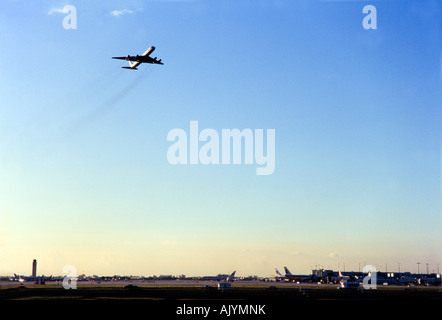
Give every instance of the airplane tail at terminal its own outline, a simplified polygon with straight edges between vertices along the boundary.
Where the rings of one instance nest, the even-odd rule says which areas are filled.
[[[276,281],[285,280],[286,277],[281,274],[278,270],[278,269],[275,268],[275,275],[276,273],[275,277]]]
[[[342,281],[342,280],[346,281],[344,280],[349,280],[350,278],[349,276],[343,275],[339,269],[338,270],[338,275],[337,279]]]
[[[292,275],[290,271],[289,271],[287,267],[284,267],[284,268],[286,275]]]

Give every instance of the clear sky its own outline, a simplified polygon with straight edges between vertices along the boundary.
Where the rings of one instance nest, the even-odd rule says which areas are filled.
[[[418,262],[436,272],[441,262],[441,156],[442,2],[435,0],[412,1],[172,0],[87,1],[83,0],[2,0],[0,10],[0,274],[31,274],[32,259],[38,259],[38,274],[61,274],[64,265],[74,265],[79,273],[106,275],[157,275],[164,274],[209,275],[237,271],[237,275],[272,275],[275,268],[289,267],[292,273],[309,273],[315,266],[356,271],[367,263],[383,271],[416,271]],[[190,121],[198,121],[200,129],[276,129],[275,171],[272,175],[256,176],[256,165],[171,165],[167,160],[168,132],[177,127],[189,132]],[[140,65],[138,72],[119,68],[127,63],[110,57],[142,54],[151,44],[157,47],[153,55],[163,59],[164,65]],[[377,8],[377,30],[363,29],[363,7],[369,3]],[[77,29],[64,29],[62,8],[69,3],[77,9]]]

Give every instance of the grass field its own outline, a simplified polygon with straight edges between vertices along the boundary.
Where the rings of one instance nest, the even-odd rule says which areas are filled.
[[[380,286],[375,290],[338,290],[336,285],[296,284],[261,283],[233,283],[231,288],[219,290],[216,283],[185,283],[77,283],[77,289],[63,290],[61,283],[40,285],[30,284],[21,285],[8,283],[0,286],[0,302],[7,302],[6,306],[15,306],[20,314],[27,313],[32,317],[38,309],[48,315],[56,315],[54,308],[60,308],[71,315],[82,317],[93,314],[101,318],[115,318],[117,314],[124,317],[135,315],[150,319],[197,319],[203,316],[176,315],[179,308],[211,308],[212,312],[208,318],[239,319],[290,319],[300,315],[299,310],[303,310],[317,318],[328,317],[332,314],[355,311],[354,315],[371,313],[394,316],[396,318],[401,315],[408,316],[409,310],[417,310],[421,314],[439,308],[442,298],[442,287],[406,287]],[[265,314],[257,315],[219,314],[219,311],[239,305],[244,307],[252,305],[264,308]],[[26,307],[20,307],[23,302]]]
[[[77,282],[77,289],[64,290],[61,283],[48,283],[44,285],[38,285],[31,283],[20,285],[16,283],[11,283],[0,285],[0,299],[34,299],[38,297],[51,297],[51,299],[74,299],[84,297],[91,299],[119,298],[174,299],[184,299],[188,298],[197,299],[215,298],[220,299],[226,298],[247,299],[271,299],[276,298],[289,300],[300,299],[399,299],[403,298],[410,299],[442,299],[442,288],[421,286],[408,287],[402,286],[377,286],[377,289],[367,290],[362,289],[356,290],[338,290],[338,285],[312,284],[262,283],[258,282],[254,283],[241,282],[232,284],[230,288],[219,289],[216,282],[186,283],[177,282],[153,283],[135,282],[111,283],[87,283]]]

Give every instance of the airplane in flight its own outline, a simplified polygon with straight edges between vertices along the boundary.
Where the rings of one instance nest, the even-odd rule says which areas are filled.
[[[294,275],[289,271],[287,267],[284,267],[285,273],[285,279],[292,282],[300,282],[308,280],[312,280],[312,276],[304,275]]]
[[[225,275],[209,276],[205,276],[200,279],[204,280],[221,281],[227,281],[229,282],[234,280],[234,278],[236,271],[235,271],[230,275]]]
[[[155,50],[155,46],[152,46],[144,52],[140,57],[140,55],[132,56],[129,55],[125,57],[113,57],[111,58],[116,59],[125,60],[129,62],[129,67],[122,66],[124,67],[121,68],[133,70],[138,70],[137,68],[141,63],[145,63],[158,64],[163,65],[162,59],[157,60],[157,57],[153,58],[149,55]]]

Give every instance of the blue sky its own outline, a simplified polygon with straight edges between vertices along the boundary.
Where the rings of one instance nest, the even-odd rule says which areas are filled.
[[[440,175],[441,65],[441,1],[202,1],[37,1],[11,0],[0,3],[0,177],[0,274],[30,273],[32,259],[38,259],[41,273],[58,274],[68,264],[87,274],[171,274],[204,275],[236,271],[240,275],[271,275],[275,267],[288,266],[293,273],[307,273],[314,265],[357,270],[360,264],[373,264],[381,270],[401,264],[401,270],[417,271],[416,262],[428,263],[433,271],[441,261]],[[167,160],[167,132],[178,127],[188,132],[191,120],[198,120],[200,129],[211,128],[219,131],[226,128],[276,129],[276,170],[271,176],[256,176],[255,165],[171,165]],[[157,46],[153,55],[163,59],[165,66],[141,65],[137,72],[119,68],[127,63],[110,57],[142,53],[151,45]],[[377,30],[364,30],[362,9],[367,3],[377,6]],[[77,8],[77,30],[66,30],[61,23],[66,15],[60,11],[68,3]]]

